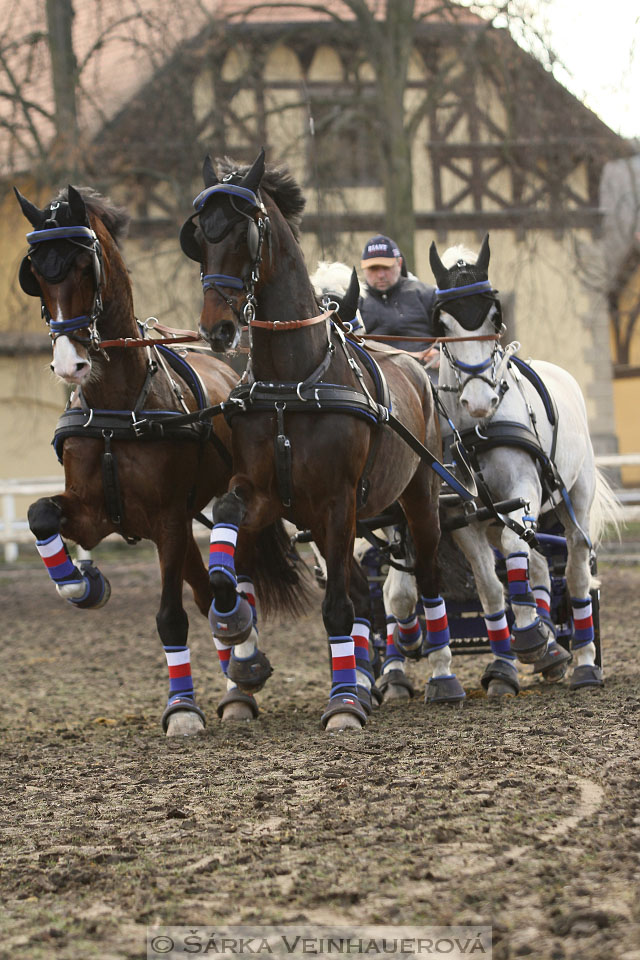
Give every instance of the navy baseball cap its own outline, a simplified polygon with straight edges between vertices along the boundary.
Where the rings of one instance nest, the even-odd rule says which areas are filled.
[[[401,255],[399,249],[394,241],[387,237],[382,235],[377,235],[370,239],[365,246],[362,256],[361,265],[363,269],[374,266],[393,266]]]

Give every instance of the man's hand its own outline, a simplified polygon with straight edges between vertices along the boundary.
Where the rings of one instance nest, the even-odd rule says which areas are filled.
[[[425,350],[415,355],[425,367],[432,369],[438,369],[440,362],[440,350],[436,347],[430,347]]]

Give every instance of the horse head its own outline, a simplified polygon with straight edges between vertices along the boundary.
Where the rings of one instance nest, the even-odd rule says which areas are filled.
[[[205,161],[203,171],[205,188],[194,200],[195,211],[182,226],[179,241],[185,254],[200,265],[204,296],[199,330],[216,353],[236,346],[242,325],[270,325],[285,319],[312,316],[316,304],[299,243],[299,221],[305,202],[301,189],[286,168],[265,168],[263,149],[250,167],[239,167],[228,159],[219,161],[220,180],[209,157]]]
[[[111,219],[105,214],[104,221],[95,214],[103,198],[87,188],[77,189],[71,185],[41,210],[14,189],[24,215],[35,229],[27,234],[29,249],[20,266],[19,281],[24,292],[41,300],[42,315],[48,325],[53,344],[53,357],[51,368],[55,374],[70,383],[82,385],[88,381],[92,368],[90,349],[99,347],[100,337],[97,327],[103,312],[103,301],[113,254],[106,252],[115,247],[115,235],[124,231],[129,218],[121,211],[104,206],[104,210],[110,212]]]
[[[430,264],[437,283],[434,316],[438,336],[467,337],[493,335],[492,339],[482,340],[469,339],[455,344],[443,344],[443,352],[456,379],[460,403],[464,410],[475,419],[485,419],[495,412],[500,401],[499,386],[495,376],[499,357],[498,341],[494,338],[502,332],[502,315],[497,293],[488,280],[488,268],[490,253],[487,233],[477,255],[462,246],[455,246],[448,249],[441,260],[434,242],[430,249]],[[441,381],[444,372],[441,365]]]
[[[200,264],[204,298],[199,330],[215,351],[223,352],[236,346],[242,325],[251,319],[255,310],[254,291],[260,277],[265,241],[269,242],[270,221],[258,190],[265,170],[265,158],[263,149],[250,168],[230,171],[219,180],[210,157],[205,158],[203,168],[204,190],[192,201],[195,211],[184,223],[180,233],[181,248],[188,257]]]

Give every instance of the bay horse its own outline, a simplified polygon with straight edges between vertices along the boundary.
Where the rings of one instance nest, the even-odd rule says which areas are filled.
[[[491,695],[519,692],[517,661],[536,664],[534,669],[552,682],[563,678],[572,655],[557,643],[550,615],[550,576],[548,563],[534,547],[536,532],[557,524],[567,543],[566,576],[573,624],[571,689],[602,686],[604,673],[596,660],[591,592],[594,588],[595,548],[606,520],[617,521],[620,511],[615,497],[595,464],[584,399],[575,378],[559,366],[541,360],[525,363],[515,356],[519,343],[503,348],[498,344],[476,339],[442,344],[438,392],[445,412],[442,422],[446,441],[455,427],[473,457],[493,503],[520,497],[529,507],[455,530],[452,535],[472,567],[494,657],[481,681]],[[461,246],[451,247],[440,259],[435,242],[430,248],[430,264],[437,283],[435,313],[440,335],[454,338],[503,330],[499,297],[487,278],[490,254],[488,234],[477,254]],[[507,623],[504,587],[496,572],[496,549],[505,557],[509,600],[515,619],[511,633]]]
[[[410,446],[384,425],[390,415],[435,455],[441,446],[429,377],[414,359],[394,351],[378,353],[376,364],[346,336],[329,311],[320,314],[299,244],[298,226],[305,199],[297,183],[286,170],[265,170],[264,150],[250,167],[239,168],[231,161],[223,161],[217,173],[209,156],[203,164],[204,189],[194,200],[194,212],[181,228],[180,241],[185,254],[200,265],[204,296],[199,331],[217,353],[235,346],[242,323],[249,325],[250,359],[244,382],[231,394],[233,470],[227,493],[214,503],[210,571],[216,614],[226,626],[229,641],[249,613],[240,611],[236,593],[236,572],[247,568],[258,532],[281,517],[311,534],[327,563],[327,578],[322,614],[331,653],[332,687],[322,722],[327,730],[364,727],[371,707],[371,674],[369,658],[369,597],[367,580],[352,558],[357,517],[373,517],[398,500],[406,516],[415,548],[415,574],[427,614],[431,676],[424,696],[429,703],[460,701],[465,692],[450,668],[451,658],[446,612],[437,584],[436,552],[439,538],[438,499],[440,479]],[[398,642],[410,649],[421,643],[420,626],[414,614],[402,621]]]
[[[119,248],[129,221],[128,214],[91,189],[70,186],[41,210],[15,190],[23,212],[34,229],[27,235],[29,250],[20,267],[20,284],[27,294],[39,298],[53,343],[52,372],[74,387],[70,404],[57,425],[55,445],[64,468],[65,492],[36,501],[28,511],[29,524],[58,593],[76,608],[100,608],[110,597],[109,583],[92,561],[72,563],[63,536],[90,551],[111,533],[117,532],[130,542],[147,538],[157,546],[162,582],[157,627],[169,667],[170,691],[162,722],[166,735],[191,735],[204,729],[204,713],[196,704],[191,673],[187,615],[182,602],[183,580],[190,585],[198,609],[207,618],[214,593],[192,527],[193,518],[213,497],[226,491],[230,475],[230,430],[222,419],[215,428],[161,425],[151,439],[141,439],[135,432],[135,421],[167,419],[225,399],[238,380],[232,369],[206,352],[188,352],[188,362],[176,352],[146,338],[135,318],[131,282]],[[242,719],[256,689],[255,673],[230,655],[231,649],[211,626],[228,690],[217,710],[223,720],[236,719],[238,703]],[[241,650],[255,657],[257,635],[252,627]],[[254,603],[254,586],[248,579],[238,587]],[[265,657],[261,658],[262,681],[271,672]],[[265,533],[267,546],[275,531]]]

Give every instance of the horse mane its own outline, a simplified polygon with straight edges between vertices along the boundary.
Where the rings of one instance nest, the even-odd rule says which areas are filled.
[[[118,207],[107,198],[91,187],[82,186],[75,188],[84,200],[88,213],[100,219],[115,241],[116,245],[120,246],[122,241],[127,235],[131,217],[129,213],[122,207]],[[68,201],[68,188],[63,188],[55,199],[57,201]]]
[[[445,268],[450,269],[457,261],[461,260],[470,265],[475,264],[477,260],[477,253],[475,253],[463,244],[458,244],[447,249],[442,256],[441,261]]]
[[[327,293],[344,295],[349,287],[352,275],[352,269],[342,262],[319,261],[315,272],[310,277],[316,295],[320,297]]]
[[[288,223],[296,240],[300,242],[300,225],[306,200],[298,183],[285,165],[277,167],[267,167],[260,183],[260,188],[264,190],[274,202]],[[243,176],[249,171],[251,165],[239,165],[229,157],[217,158],[217,164],[221,177],[233,172]]]

